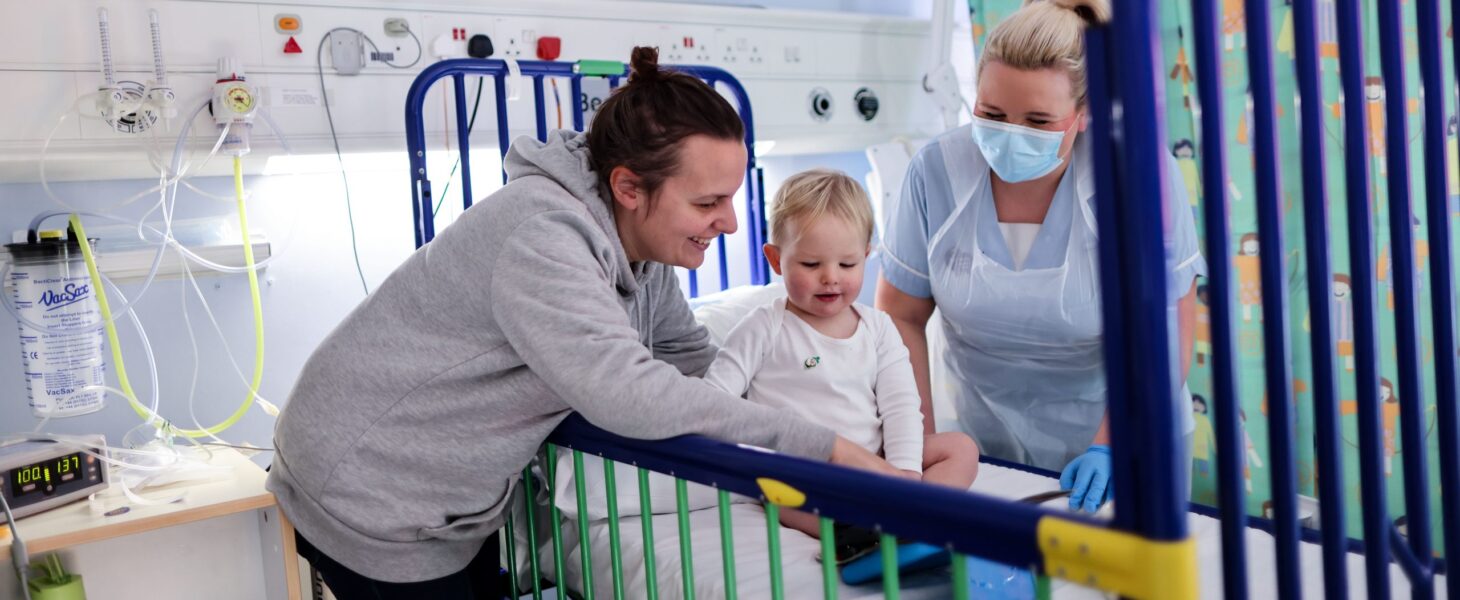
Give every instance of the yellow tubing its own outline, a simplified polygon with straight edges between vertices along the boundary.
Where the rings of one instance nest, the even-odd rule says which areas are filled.
[[[214,426],[196,430],[172,428],[169,432],[193,438],[206,437],[220,433],[232,426],[244,416],[257,396],[262,376],[264,352],[264,333],[261,301],[244,200],[241,158],[234,157],[233,165],[235,190],[243,243],[243,247],[252,303],[256,345],[255,364],[248,396],[228,418]],[[121,390],[125,393],[134,411],[143,418],[150,421],[151,417],[147,408],[139,403],[128,379],[108,301],[95,261],[93,253],[78,215],[73,214],[70,218],[70,223],[78,238],[90,278],[97,289],[98,304],[106,326],[107,335]]]

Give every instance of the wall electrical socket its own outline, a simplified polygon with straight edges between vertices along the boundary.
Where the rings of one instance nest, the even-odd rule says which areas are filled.
[[[409,23],[407,19],[403,18],[388,18],[384,20],[383,28],[385,33],[390,36],[395,37],[403,37],[409,35]]]

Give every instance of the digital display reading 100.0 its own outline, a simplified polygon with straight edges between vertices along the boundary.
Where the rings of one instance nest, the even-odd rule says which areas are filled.
[[[11,471],[12,494],[17,497],[37,492],[49,495],[62,483],[82,479],[82,465],[81,452],[17,468]]]

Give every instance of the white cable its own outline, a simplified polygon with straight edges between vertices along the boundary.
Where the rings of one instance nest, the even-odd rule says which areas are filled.
[[[261,108],[257,114],[268,126],[274,135],[279,141],[286,155],[293,155],[292,148],[282,130],[273,119],[270,112]]]
[[[18,531],[15,519],[10,507],[3,494],[0,494],[0,508],[3,508],[5,519],[8,524],[11,540],[10,549],[12,564],[16,572],[24,599],[31,600],[28,581],[29,556],[25,544]]]
[[[200,356],[193,324],[188,313],[189,286],[180,284],[182,315],[190,344],[192,348],[193,367],[188,390],[187,405],[190,418],[196,429],[203,431],[213,440],[222,443],[227,443],[203,425],[197,417],[195,409],[196,391],[196,386],[200,369]],[[191,280],[191,272],[184,261],[183,267],[185,273]],[[227,351],[226,339],[223,345]],[[233,360],[230,352],[229,359]]]
[[[160,389],[158,371],[152,347],[136,311],[129,308],[126,312],[136,331],[147,363],[151,388],[151,407],[149,411],[152,415],[152,419],[165,422],[159,414],[160,396]],[[120,289],[105,275],[101,275],[102,282],[112,289],[112,293],[126,304],[126,298]]]
[[[63,434],[45,433],[16,433],[5,435],[9,438],[30,441],[47,441],[54,442],[88,455],[108,465],[145,471],[161,471],[171,468],[183,459],[174,452],[164,452],[152,450],[144,450],[113,446],[104,446],[105,453],[95,451],[94,439]],[[113,457],[112,455],[134,456],[171,459],[165,464],[143,464],[127,462]],[[121,391],[112,389],[108,391],[120,392]]]
[[[47,171],[49,148],[57,133],[73,112],[81,116],[87,116],[80,112],[79,107],[83,100],[92,99],[99,94],[94,93],[80,96],[72,103],[70,107],[59,116],[55,124],[45,138],[38,163],[38,172],[41,185],[47,197],[60,206],[75,212],[74,206],[57,196],[50,186]],[[102,210],[113,210],[130,204],[161,189],[161,187],[153,187],[128,197],[119,202]],[[140,108],[140,104],[133,109]]]
[[[132,304],[140,300],[150,288],[158,273],[167,244],[159,241],[159,248],[133,302],[124,304],[113,315],[111,322],[100,321],[94,325],[69,328],[52,327],[40,324],[22,315],[14,304],[13,294],[0,292],[0,303],[17,321],[38,332],[54,335],[69,335],[102,329],[120,317],[121,313],[132,308]],[[175,184],[186,175],[186,170],[180,167],[181,157],[192,121],[208,106],[204,102],[193,112],[185,124],[174,149],[173,165],[175,176],[146,191],[123,202],[120,206],[151,192],[161,190],[163,195],[158,205],[149,210],[137,224],[139,235],[146,242],[146,237],[141,232],[147,217],[166,201],[167,185],[172,182],[175,196]],[[29,227],[31,231],[38,230],[43,221],[53,217],[76,213],[131,224],[132,222],[97,212],[72,210],[42,213],[32,220]],[[51,193],[44,177],[45,152],[43,148],[41,165],[42,185],[54,201],[63,206],[69,206]],[[203,164],[207,163],[217,152],[227,134],[226,126],[218,137]],[[171,237],[170,228],[167,234],[158,233],[166,240]],[[271,257],[258,264],[256,268],[271,261]],[[247,272],[245,267],[235,272]],[[206,263],[211,268],[216,263]],[[225,267],[216,270],[232,269]]]
[[[185,268],[185,277],[199,299],[205,314],[212,325],[215,333],[225,342],[222,347],[239,380],[244,384],[246,388],[253,389],[250,379],[244,375],[242,368],[226,342],[227,338],[213,313],[207,300],[197,283],[190,270]],[[278,414],[278,407],[255,391],[254,399],[265,412],[275,416]]]

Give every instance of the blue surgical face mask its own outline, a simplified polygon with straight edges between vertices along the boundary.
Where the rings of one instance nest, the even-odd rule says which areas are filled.
[[[1046,131],[987,119],[974,116],[972,130],[974,139],[988,164],[1003,181],[1011,183],[1033,180],[1050,173],[1064,161],[1058,154],[1067,131]]]

